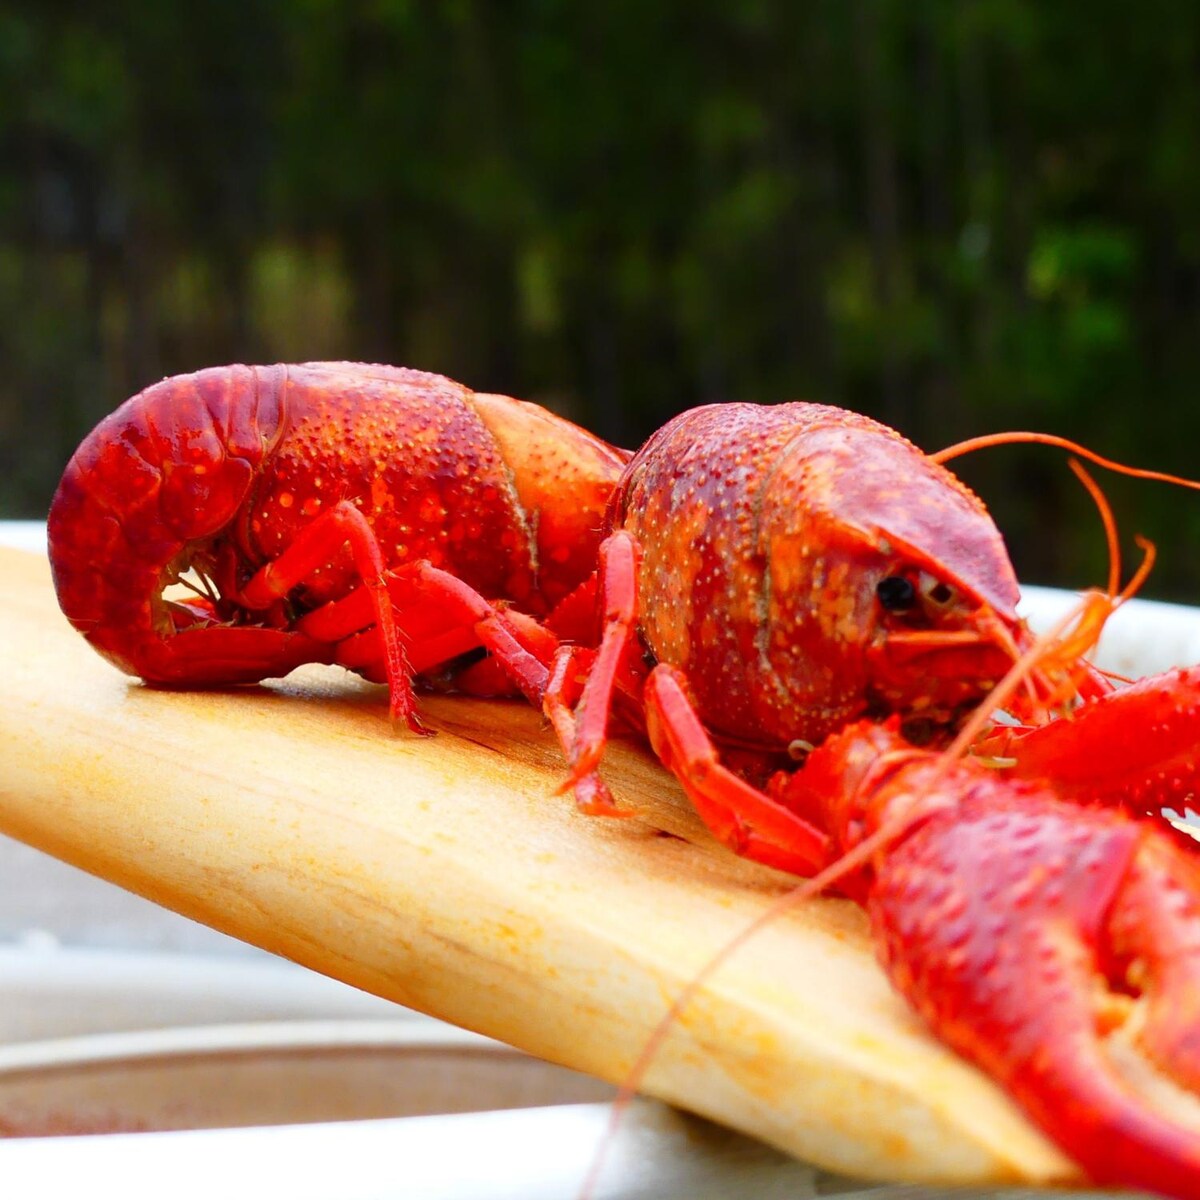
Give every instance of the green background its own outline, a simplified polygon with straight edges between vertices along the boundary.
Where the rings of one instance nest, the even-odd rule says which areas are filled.
[[[816,399],[853,406],[890,422],[930,449],[985,430],[1036,428],[1067,434],[1119,459],[1198,476],[1200,349],[1200,6],[1159,0],[1040,3],[1017,0],[817,0],[795,3],[323,0],[199,0],[187,5],[129,2],[0,4],[0,516],[41,516],[72,447],[105,411],[160,376],[223,362],[342,358],[392,362],[444,372],[477,388],[534,398],[631,447],[677,410],[718,399]],[[1058,450],[988,450],[958,468],[993,508],[1023,579],[1080,586],[1104,581],[1106,557],[1098,520]],[[1159,543],[1160,561],[1146,594],[1200,601],[1200,494],[1104,477],[1129,551],[1139,530]]]

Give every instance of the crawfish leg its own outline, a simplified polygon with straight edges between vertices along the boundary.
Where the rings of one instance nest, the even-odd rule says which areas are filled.
[[[512,622],[476,591],[457,577],[426,562],[414,564],[410,580],[417,598],[438,604],[451,620],[471,630],[481,644],[497,661],[535,707],[541,706],[549,678],[548,666],[523,643],[522,637]]]
[[[401,642],[387,593],[384,559],[375,535],[363,514],[349,501],[341,501],[316,518],[300,532],[289,547],[276,559],[262,567],[241,589],[239,601],[250,609],[267,609],[348,546],[354,563],[370,599],[373,616],[381,641],[393,721],[401,718],[414,730],[420,730],[410,676],[406,669]]]
[[[373,597],[366,588],[358,587],[338,599],[325,604],[302,617],[296,625],[306,636],[334,646],[336,662],[376,681],[386,682],[386,665],[383,660],[381,642],[376,628]],[[443,614],[429,606],[413,604],[410,586],[398,584],[393,571],[386,575],[394,618],[401,635],[407,669],[414,674],[477,648],[481,644],[472,627],[449,623]]]
[[[966,795],[962,803],[936,813],[914,829],[879,862],[868,905],[884,964],[896,986],[924,1016],[940,1038],[996,1078],[1046,1131],[1099,1183],[1127,1185],[1184,1197],[1200,1191],[1200,1127],[1179,1116],[1175,1105],[1156,1103],[1127,1076],[1118,1047],[1133,1032],[1143,1053],[1180,1086],[1196,1091],[1200,1074],[1200,868],[1154,826],[1109,810],[1085,809],[1057,801],[1046,786],[944,773],[939,778]],[[888,785],[916,793],[940,781],[900,777]]]
[[[578,727],[574,711],[597,653],[589,648],[572,645],[560,646],[554,658],[551,674],[544,701],[544,710],[568,758],[577,740]],[[594,768],[576,779],[573,775],[566,780],[560,791],[573,789],[578,809],[585,815],[619,817],[632,815],[632,810],[617,807],[609,789]]]
[[[541,699],[521,687],[519,673],[512,667],[511,660],[494,653],[456,672],[454,678],[456,689],[467,694],[486,697],[509,696],[520,693],[540,705]],[[548,686],[550,666],[559,647],[559,639],[542,622],[531,616],[514,609],[497,609],[497,617],[507,626],[512,638],[534,657],[544,668],[539,677],[542,696]]]
[[[599,587],[604,609],[604,626],[597,651],[565,646],[558,652],[543,707],[562,743],[571,768],[564,789],[573,788],[582,810],[599,815],[613,815],[618,812],[597,772],[607,740],[609,719],[615,692],[621,685],[622,666],[635,643],[637,624],[637,569],[641,549],[631,535],[620,530],[606,539],[599,550]],[[580,686],[580,677],[586,670],[586,678]]]
[[[819,829],[722,766],[712,741],[704,729],[687,693],[685,677],[675,668],[659,664],[648,678],[644,693],[648,730],[653,748],[668,769],[679,779],[694,807],[713,835],[741,856],[800,875],[813,875],[827,863],[829,839]]]
[[[385,577],[392,612],[400,637],[407,674],[420,674],[481,646],[488,651],[502,670],[534,704],[540,706],[549,676],[548,664],[558,643],[556,638],[524,615],[500,611],[465,582],[425,561],[389,571]],[[369,630],[374,620],[374,598],[366,589],[357,590],[310,613],[299,622],[299,628],[309,636],[338,643],[337,663],[370,674],[379,662],[378,626]]]

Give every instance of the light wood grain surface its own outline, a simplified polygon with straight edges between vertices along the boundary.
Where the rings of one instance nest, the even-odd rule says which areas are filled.
[[[584,818],[556,790],[563,762],[540,716],[524,705],[430,696],[423,711],[439,736],[422,740],[390,729],[383,692],[334,669],[310,668],[268,687],[198,692],[157,691],[127,678],[96,656],[57,611],[44,559],[0,548],[0,831],[224,932],[378,994],[610,1080],[620,1080],[667,1006],[709,956],[790,886],[789,878],[738,860],[710,841],[672,780],[636,745],[616,744],[605,767],[616,794],[639,812],[623,822]],[[645,1089],[845,1174],[957,1183],[1071,1180],[1074,1171],[985,1079],[934,1043],[893,994],[876,966],[861,913],[846,902],[826,898],[790,913],[757,936],[720,969],[684,1014],[655,1061]]]

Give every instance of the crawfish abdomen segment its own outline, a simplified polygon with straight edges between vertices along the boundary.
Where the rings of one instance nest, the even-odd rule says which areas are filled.
[[[365,512],[389,566],[426,561],[459,577],[486,596],[503,596],[525,607],[538,606],[536,544],[529,515],[524,512],[494,438],[472,405],[470,391],[439,376],[382,367],[339,371],[322,366],[289,367],[286,388],[287,433],[255,483],[245,534],[245,559],[251,567],[276,558],[297,538],[298,532],[334,505],[347,500]],[[349,561],[331,561],[304,585],[304,601],[311,607],[345,594],[356,583]]]
[[[201,541],[234,522],[249,493],[254,477],[282,434],[284,421],[280,387],[284,368],[233,367],[163,381],[138,394],[105,419],[81,445],[68,464],[50,510],[48,528],[51,564],[60,604],[71,623],[123,669],[153,677],[154,642],[168,631],[169,619],[161,603],[162,588],[190,542]]]

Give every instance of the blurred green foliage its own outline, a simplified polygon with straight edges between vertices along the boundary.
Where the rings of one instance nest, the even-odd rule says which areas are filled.
[[[72,446],[105,411],[156,377],[219,362],[333,357],[407,363],[543,402],[630,446],[680,408],[718,399],[821,399],[870,411],[931,448],[994,428],[1039,428],[1074,436],[1115,457],[1198,476],[1200,349],[1200,10],[1181,2],[986,0],[667,0],[586,4],[557,0],[206,0],[186,6],[143,1],[0,3],[0,514],[41,515]],[[1074,584],[1104,579],[1100,526],[1058,452],[1010,448],[978,455],[958,467],[994,508],[1024,578]],[[1106,478],[1126,538],[1144,531],[1161,549],[1152,593],[1200,596],[1200,496]]]

